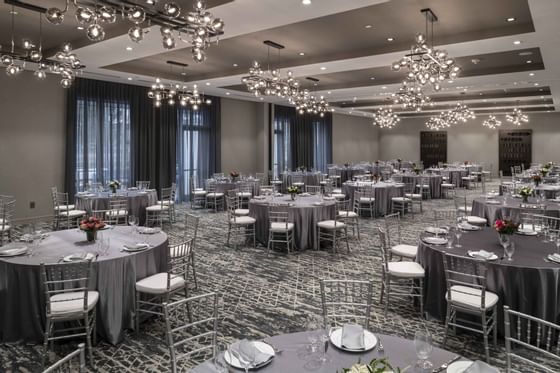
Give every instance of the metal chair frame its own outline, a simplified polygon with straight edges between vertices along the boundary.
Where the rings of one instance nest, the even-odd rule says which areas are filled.
[[[372,308],[373,290],[373,281],[338,280],[322,279],[320,281],[322,307],[324,327],[329,328],[335,326],[342,326],[348,323],[352,323],[360,325],[368,331]]]
[[[286,245],[288,255],[290,252],[290,248],[295,251],[295,241],[294,239],[295,225],[289,230],[289,214],[285,206],[271,204],[268,206],[269,228],[269,234],[267,246],[267,256],[274,247],[274,243],[281,243]],[[282,231],[272,231],[272,223],[280,223],[285,225]]]

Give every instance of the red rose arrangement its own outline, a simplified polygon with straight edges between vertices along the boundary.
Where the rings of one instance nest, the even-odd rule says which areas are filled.
[[[505,234],[509,235],[513,234],[518,231],[519,224],[517,224],[507,219],[499,219],[495,221],[494,225],[494,229],[500,234]]]
[[[239,172],[235,171],[231,171],[230,174],[230,175],[232,178],[236,178],[239,177]]]
[[[84,219],[80,221],[80,229],[84,231],[96,231],[104,227],[105,227],[105,223],[100,219],[92,216]]]

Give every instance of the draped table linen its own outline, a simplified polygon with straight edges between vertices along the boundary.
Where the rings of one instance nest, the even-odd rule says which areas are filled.
[[[282,175],[282,191],[286,191],[288,187],[292,185],[292,176],[301,176],[305,185],[314,186],[320,186],[321,174],[320,172],[284,172]]]
[[[99,291],[99,300],[97,306],[97,333],[114,345],[123,340],[124,330],[134,327],[135,285],[137,281],[156,273],[167,271],[168,246],[167,235],[162,232],[152,235],[146,235],[147,241],[152,247],[143,251],[132,253],[121,251],[124,244],[135,243],[142,239],[127,226],[97,232],[110,240],[110,248],[107,256],[100,256],[93,261],[90,282],[91,290]],[[61,231],[51,232],[41,243],[32,256],[0,257],[0,342],[11,342],[22,341],[36,343],[42,342],[45,323],[45,298],[41,286],[40,263],[50,264],[59,262],[63,256],[82,252],[95,253],[98,249],[95,243],[86,242],[86,233],[73,229]]]
[[[321,197],[316,195],[302,196],[298,196],[294,202],[289,195],[285,195],[276,197],[268,196],[263,199],[252,199],[249,203],[249,215],[256,219],[256,239],[264,245],[267,245],[268,239],[270,222],[268,216],[268,207],[270,203],[285,205],[289,214],[288,221],[294,224],[294,235],[295,245],[299,250],[310,249],[318,248],[318,240],[316,232],[317,223],[324,220],[332,220],[335,216],[336,210],[334,201],[323,201],[320,206],[314,204],[321,201]]]
[[[500,202],[498,203],[491,203],[485,198],[475,198],[472,203],[472,215],[487,219],[489,225],[492,225],[497,219],[501,219],[506,217],[512,219],[517,222],[519,222],[521,212],[531,212],[531,209],[525,208],[522,207],[522,199],[503,196],[497,196],[490,200]],[[545,215],[555,217],[560,217],[560,204],[553,202],[543,202],[546,207]],[[530,198],[528,203],[536,202],[534,199]],[[534,212],[537,213],[540,209]]]
[[[404,185],[402,184],[390,182],[379,182],[375,183],[369,182],[347,182],[343,184],[342,191],[350,200],[351,206],[353,206],[354,196],[355,191],[362,187],[373,187],[375,196],[375,207],[377,216],[383,216],[391,212],[391,199],[394,197],[402,197],[404,194]]]
[[[423,179],[427,179],[430,186],[431,199],[441,198],[441,192],[442,176],[438,175],[430,174],[423,174],[419,175],[413,174],[402,174],[402,183],[408,183],[413,184],[415,187],[421,183]]]

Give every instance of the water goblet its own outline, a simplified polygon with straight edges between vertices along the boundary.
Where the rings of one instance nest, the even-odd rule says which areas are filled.
[[[322,352],[318,359],[318,362],[321,366],[327,363],[332,359],[327,355],[328,347],[329,349],[330,338],[329,333],[330,335],[330,329],[321,329],[318,335],[320,344],[318,345],[322,346]]]
[[[556,253],[560,254],[560,231],[556,236],[555,242],[556,248]]]
[[[228,371],[228,366],[225,360],[225,354],[227,350],[227,348],[225,344],[221,343],[217,343],[215,347],[214,356],[212,360],[212,362],[217,373],[227,373]]]
[[[504,245],[504,250],[508,261],[512,261],[512,257],[515,251],[515,243],[512,241],[510,239],[508,243]]]
[[[134,232],[139,223],[139,220],[136,216],[132,215],[128,217],[128,222],[131,227],[131,232]]]
[[[419,360],[418,365],[421,369],[421,371],[429,371],[433,368],[433,364],[429,360],[433,349],[432,342],[432,338],[431,334],[427,331],[417,331],[415,334],[414,343],[416,354]]]
[[[456,240],[455,247],[459,248],[463,246],[460,243],[460,239],[462,235],[462,230],[459,228],[458,227],[455,231],[455,236]]]
[[[252,342],[247,340],[243,340],[239,342],[239,353],[241,357],[240,362],[243,366],[245,373],[248,373],[249,369],[253,367],[255,362],[256,356],[256,349]]]

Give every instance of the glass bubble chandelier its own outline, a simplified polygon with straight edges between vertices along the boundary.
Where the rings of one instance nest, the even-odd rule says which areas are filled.
[[[390,129],[395,127],[400,121],[400,119],[397,114],[393,113],[391,106],[390,107],[382,108],[375,112],[373,116],[373,125],[381,128]]]
[[[190,106],[194,110],[198,110],[203,103],[209,105],[212,103],[211,99],[205,97],[198,91],[198,87],[195,83],[192,90],[189,90],[187,86],[175,83],[171,83],[167,85],[161,82],[161,79],[157,78],[156,81],[148,92],[148,97],[154,101],[154,106],[161,107],[164,102],[171,106],[178,104],[184,107]]]
[[[490,115],[487,119],[483,121],[482,125],[490,129],[495,129],[501,126],[502,124],[503,123],[494,116],[495,115]]]
[[[529,121],[529,117],[525,114],[522,111],[522,110],[517,107],[516,107],[511,114],[507,114],[506,116],[506,120],[511,123],[515,125],[519,126],[523,123],[528,123]]]
[[[412,81],[404,81],[401,87],[397,92],[392,94],[394,104],[401,105],[406,109],[411,109],[420,112],[424,106],[429,105],[433,105],[429,96],[425,95],[421,87],[416,82]]]
[[[223,34],[224,24],[223,20],[214,16],[207,10],[205,1],[201,0],[194,1],[193,11],[183,13],[181,8],[176,2],[166,1],[160,6],[157,1],[146,1],[146,6],[127,2],[119,4],[109,0],[83,1],[73,0],[74,14],[76,21],[85,29],[88,39],[95,42],[104,40],[106,35],[105,25],[115,23],[120,18],[134,24],[128,30],[129,39],[136,43],[140,43],[152,25],[160,26],[163,47],[168,50],[176,47],[175,38],[191,45],[191,53],[194,61],[200,63],[206,60],[206,51],[212,43],[217,43],[219,35]],[[70,0],[66,0],[64,10],[53,6],[45,11],[45,17],[49,23],[56,25],[62,24],[69,9]],[[143,23],[147,23],[147,29],[143,28]]]
[[[438,117],[431,117],[426,123],[426,127],[432,130],[441,130],[450,127],[459,123],[466,123],[467,121],[476,117],[473,111],[468,108],[464,103],[458,103],[453,109],[441,112]]]

